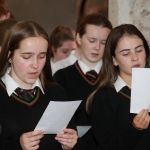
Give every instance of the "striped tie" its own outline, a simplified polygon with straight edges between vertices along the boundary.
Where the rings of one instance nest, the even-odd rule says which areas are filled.
[[[124,86],[121,91],[126,94],[130,97],[131,95],[131,88],[130,90],[128,86]]]
[[[27,101],[29,101],[33,99],[34,98],[34,94],[35,88],[34,89],[24,90],[26,89],[17,88],[15,91],[19,97]]]
[[[93,82],[94,81],[95,81],[98,75],[95,70],[91,70],[91,71],[86,72],[86,76],[89,80]]]

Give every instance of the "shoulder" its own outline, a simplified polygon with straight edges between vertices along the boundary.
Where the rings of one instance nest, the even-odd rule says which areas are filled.
[[[68,99],[64,90],[61,86],[56,83],[49,85],[47,85],[44,91],[45,92],[45,96],[50,100],[59,101],[64,101],[68,100]]]
[[[115,88],[111,87],[105,87],[103,88],[98,90],[95,94],[93,98],[93,101],[96,102],[100,102],[106,101],[110,99],[111,99],[111,98],[116,96],[116,92]],[[101,101],[100,100],[101,98]]]
[[[111,87],[104,87],[101,89],[100,89],[96,92],[94,97],[99,97],[100,95],[103,96],[108,96],[108,94],[109,94],[113,93],[111,94],[116,93],[116,91],[114,87],[113,86]]]
[[[65,68],[58,70],[54,75],[54,77],[60,76],[61,74],[61,76],[64,75],[68,75],[68,73],[71,73],[74,69],[75,68],[74,64],[72,65],[71,65]]]
[[[45,87],[44,91],[47,93],[51,93],[64,92],[63,88],[58,84],[56,83],[52,83],[54,84],[49,84]]]

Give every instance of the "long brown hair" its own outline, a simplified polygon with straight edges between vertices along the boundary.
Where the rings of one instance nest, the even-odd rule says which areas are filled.
[[[39,77],[42,83],[42,84],[44,88],[46,84],[50,84],[53,83],[51,68],[50,63],[50,56],[49,43],[49,39],[47,34],[43,28],[35,22],[31,21],[20,21],[14,25],[8,32],[3,43],[2,49],[0,55],[0,78],[4,75],[7,69],[10,65],[9,61],[8,63],[9,58],[11,58],[14,54],[15,50],[19,48],[20,46],[21,41],[27,38],[32,37],[36,37],[40,36],[44,38],[48,43],[48,47],[47,51],[46,60],[45,66],[44,66],[42,71]],[[11,52],[10,54],[9,56],[9,52]]]
[[[147,42],[144,36],[143,35],[134,25],[130,24],[123,24],[113,29],[109,35],[106,43],[104,52],[103,61],[103,65],[101,71],[101,80],[96,90],[92,93],[91,94],[88,98],[86,104],[86,109],[88,114],[90,114],[91,110],[92,101],[95,93],[102,88],[108,86],[112,86],[116,80],[118,76],[119,72],[119,68],[113,65],[113,61],[112,56],[115,57],[115,52],[117,45],[120,40],[124,35],[135,36],[139,37],[143,42],[146,54],[146,66],[144,67],[149,68],[150,66],[149,49]]]

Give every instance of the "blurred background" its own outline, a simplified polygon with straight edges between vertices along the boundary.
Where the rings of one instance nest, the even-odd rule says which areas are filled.
[[[74,30],[75,30],[77,20],[85,14],[89,14],[95,12],[99,12],[105,15],[106,16],[108,16],[108,0],[5,0],[8,6],[8,8],[12,15],[16,20],[31,20],[35,21],[41,25],[47,32],[49,35],[53,29],[57,26],[59,25],[63,25],[69,27]]]

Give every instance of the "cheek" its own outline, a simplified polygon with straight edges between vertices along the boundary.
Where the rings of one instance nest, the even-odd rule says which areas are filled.
[[[27,70],[28,66],[29,66],[28,62],[26,62],[20,59],[17,59],[17,61],[13,60],[12,64],[14,69],[18,71],[20,71],[20,73],[25,72],[23,71]]]
[[[39,67],[41,71],[44,67],[46,62],[46,59],[41,62],[39,64],[40,67]]]

